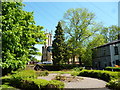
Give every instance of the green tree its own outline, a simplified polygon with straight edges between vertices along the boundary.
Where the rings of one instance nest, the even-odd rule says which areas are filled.
[[[56,28],[55,34],[52,46],[53,47],[52,51],[53,59],[53,63],[54,65],[58,64],[58,65],[64,62],[64,35],[62,27],[60,22],[58,22],[58,24]]]
[[[69,64],[71,62],[69,60],[71,57],[72,52],[71,51],[72,48],[69,46],[67,42],[65,42],[63,48],[64,46],[64,51],[63,55],[64,57],[64,61],[62,61],[66,64]]]
[[[3,70],[10,71],[19,68],[24,68],[26,64],[30,59],[31,56],[32,58],[32,55],[36,55],[41,54],[37,52],[37,48],[34,47],[35,44],[41,44],[45,38],[44,32],[40,30],[44,27],[33,25],[35,24],[33,16],[33,12],[29,12],[25,11],[22,10],[24,5],[20,2],[2,2],[2,36],[3,45],[2,46],[2,63],[0,65],[2,65],[3,69]]]
[[[76,9],[71,9],[67,10],[67,11],[64,15],[62,22],[62,24],[63,24],[67,39],[69,43],[67,43],[71,46],[72,50],[73,64],[75,63],[75,56],[78,55],[79,55],[79,60],[81,64],[82,49],[83,50],[85,50],[81,48],[84,48],[85,44],[85,40],[89,38],[96,32],[100,29],[98,28],[102,28],[101,27],[100,25],[95,23],[94,18],[95,17],[94,13],[89,12],[87,9],[83,8],[78,8]]]
[[[113,25],[109,27],[104,27],[102,31],[101,32],[101,33],[104,37],[106,39],[106,43],[113,41],[118,39],[118,35],[120,32],[120,28],[118,26],[114,25]]]
[[[84,65],[88,66],[92,66],[92,49],[94,48],[102,45],[105,44],[105,40],[103,35],[97,34],[95,35],[94,36],[94,37],[88,44],[85,50],[86,51],[82,53],[84,53],[82,57],[82,61],[84,64]]]

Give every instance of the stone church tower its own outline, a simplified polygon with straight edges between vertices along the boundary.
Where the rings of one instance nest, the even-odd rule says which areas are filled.
[[[46,42],[42,48],[42,61],[41,59],[42,63],[44,61],[52,61],[52,34],[50,33],[45,33],[47,38],[46,41]]]

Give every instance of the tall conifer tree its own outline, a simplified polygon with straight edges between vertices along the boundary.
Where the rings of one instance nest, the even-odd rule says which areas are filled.
[[[54,39],[52,47],[53,47],[52,54],[53,52],[53,63],[54,65],[58,65],[62,63],[64,60],[64,33],[62,32],[64,32],[61,26],[61,24],[59,21],[58,24],[56,27],[55,35],[54,38],[56,39]]]

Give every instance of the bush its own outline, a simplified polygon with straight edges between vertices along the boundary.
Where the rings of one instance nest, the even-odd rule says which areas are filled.
[[[4,85],[0,85],[0,90],[17,90],[17,88],[15,88],[6,84],[2,84]]]
[[[113,79],[106,84],[106,87],[116,90],[120,90],[120,73],[119,71],[117,79]]]
[[[48,88],[56,88],[54,89],[64,88],[64,83],[60,81],[54,80],[49,81],[42,79],[25,79],[27,80],[22,80],[19,85],[19,88],[27,90],[25,89],[30,90],[36,89],[34,90],[36,90]],[[17,87],[18,87],[18,86],[17,85]]]
[[[50,83],[47,85],[47,88],[56,88],[54,89],[60,88],[64,88],[64,83],[60,81],[56,80],[52,80],[48,82]]]
[[[37,90],[39,89],[39,86],[35,84],[33,80],[32,79],[30,80],[31,79],[27,79],[25,80],[21,80],[19,86],[17,84],[16,87],[19,87],[20,89],[24,89],[27,90],[25,89],[30,90],[36,89]]]
[[[109,89],[120,90],[120,80],[116,79],[112,80],[111,81],[107,83],[106,87],[111,88]]]
[[[69,64],[55,65],[48,65],[45,64],[41,65],[36,65],[35,67],[36,69],[34,70],[38,70],[42,69],[52,71],[57,71],[67,69],[72,69],[76,67],[79,67],[79,65],[73,64]]]
[[[24,82],[24,80],[29,79],[33,79],[37,78],[36,73],[35,75],[35,71],[31,70],[24,70],[20,72],[18,72],[15,74],[11,75],[10,84],[14,86],[19,88],[20,87],[21,87]],[[28,81],[28,83],[29,83],[29,82]]]
[[[108,71],[94,70],[84,70],[80,72],[78,76],[83,76],[96,78],[101,79],[105,81],[109,81],[113,78],[117,78],[118,77],[117,74],[119,73],[115,72]]]
[[[11,75],[10,84],[15,87],[22,89],[33,90],[33,89],[38,90],[42,88],[63,88],[64,87],[64,83],[59,81],[49,81],[42,79],[37,79],[37,76],[44,76],[48,75],[48,72],[46,71],[37,72],[32,70],[25,70],[20,72],[19,72],[15,74]]]
[[[106,70],[113,71],[111,70],[116,71],[120,71],[120,67],[106,67],[105,70]]]
[[[39,76],[48,76],[49,72],[47,71],[36,71],[36,75]]]
[[[79,74],[79,72],[71,72],[71,75],[74,76],[78,76]]]
[[[80,71],[84,68],[82,67],[76,67],[71,70],[75,71]]]
[[[37,78],[35,71],[31,70],[23,70],[25,71],[17,72],[17,73],[12,75],[12,79],[15,79],[20,80],[30,78]]]
[[[47,84],[48,86],[49,81],[42,79],[35,79],[31,81],[35,81],[33,82],[40,88],[46,88]]]
[[[60,81],[54,80],[49,81],[42,79],[28,79],[24,82],[27,82],[23,84],[25,85],[22,86],[26,86],[22,88],[26,89],[28,89],[32,87],[32,89],[36,89],[37,90],[45,88],[56,88],[54,89],[64,88],[64,83]],[[29,85],[28,83],[29,81]],[[30,85],[31,85],[31,86],[30,87]],[[25,88],[25,87],[26,87],[27,88]]]

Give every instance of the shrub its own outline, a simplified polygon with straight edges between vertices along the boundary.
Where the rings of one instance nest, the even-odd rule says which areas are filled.
[[[38,90],[42,88],[60,88],[64,87],[64,83],[59,81],[49,81],[42,79],[37,79],[37,76],[44,76],[48,75],[48,72],[46,71],[38,72],[31,70],[26,70],[19,72],[15,74],[11,75],[10,84],[15,87],[22,89],[29,90],[34,90],[32,89]]]
[[[27,79],[25,80],[21,80],[19,86],[15,86],[18,87],[21,89],[24,89],[27,90],[25,89],[30,90],[36,89],[37,90],[39,89],[39,86],[35,84],[33,80],[32,79],[30,80],[31,79]]]
[[[49,72],[47,71],[36,71],[36,75],[39,76],[48,76]]]
[[[107,81],[109,81],[113,78],[117,78],[118,76],[117,77],[117,72],[106,71],[96,70],[84,70],[80,72],[78,76],[83,76],[96,78],[101,79]]]
[[[111,88],[109,89],[120,90],[120,80],[116,79],[114,79],[112,80],[106,84],[106,87]]]
[[[51,71],[57,71],[67,69],[72,69],[76,67],[79,67],[79,65],[75,64],[67,64],[55,65],[49,65],[43,64],[45,65],[37,65],[34,67],[38,67],[38,71],[40,68]]]
[[[35,81],[33,82],[40,88],[44,88],[48,85],[49,81],[42,79],[35,79],[31,81]]]
[[[79,72],[78,72],[74,71],[76,72],[71,72],[71,75],[74,76],[78,76],[79,74]]]
[[[12,75],[12,78],[15,79],[19,79],[19,80],[23,79],[32,78],[36,78],[35,71],[31,70],[26,70],[22,71]]]
[[[106,67],[105,70],[106,70],[113,71],[111,70],[116,71],[120,71],[120,67]]]
[[[66,79],[66,77],[59,74],[57,76],[56,74],[55,80],[62,80],[62,81]]]
[[[79,75],[84,76],[96,78],[104,80],[108,82],[106,86],[109,88],[116,90],[120,90],[120,72],[114,72],[108,71],[94,70],[84,70],[80,72]]]
[[[33,90],[33,89],[37,90],[45,88],[53,88],[57,89],[62,88],[64,87],[64,83],[60,81],[54,80],[49,81],[42,79],[25,79],[27,80],[22,80],[19,85],[19,88],[23,89],[27,90],[25,89],[29,90]],[[17,87],[18,87],[18,86],[17,85]]]
[[[0,90],[17,90],[17,88],[15,88],[6,84],[2,84],[4,85],[0,85]]]
[[[64,83],[60,81],[56,80],[52,80],[48,82],[50,83],[47,85],[47,88],[56,88],[54,89],[60,88],[64,88]]]
[[[31,79],[29,78],[34,79],[38,77],[35,75],[35,71],[31,70],[25,70],[20,72],[19,72],[15,74],[11,75],[11,77],[10,81],[11,85],[15,86],[16,87],[21,87],[21,86],[23,82],[23,80],[27,79]]]
[[[84,68],[82,67],[76,67],[71,70],[75,71],[80,71]]]

